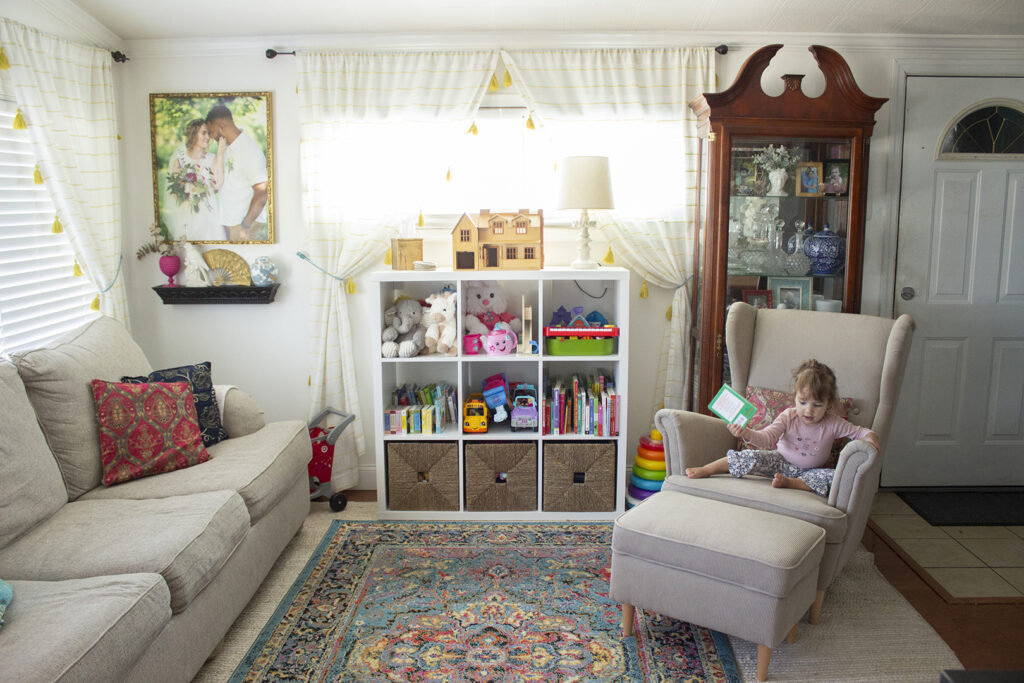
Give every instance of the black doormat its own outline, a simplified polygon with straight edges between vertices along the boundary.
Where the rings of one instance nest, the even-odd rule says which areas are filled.
[[[1024,492],[948,491],[936,492],[898,492],[899,496],[932,526],[1024,526]]]

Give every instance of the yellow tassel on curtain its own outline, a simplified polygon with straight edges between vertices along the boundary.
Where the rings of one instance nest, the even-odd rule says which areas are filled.
[[[499,84],[496,75],[492,74],[492,78],[491,78],[489,83],[488,90],[492,92],[499,90]]]
[[[512,84],[512,79],[509,71],[507,69],[504,73],[503,82],[503,87],[510,87]]]
[[[76,259],[73,268],[73,277],[80,277],[84,274],[79,264]]]
[[[393,265],[392,256],[392,251],[390,247],[386,251],[384,257],[384,265]]]
[[[0,70],[10,70],[10,64],[7,58],[3,47],[0,45]]]
[[[56,215],[51,229],[52,233],[57,234],[63,232],[63,226]]]
[[[116,136],[118,141],[122,141],[123,139],[121,135],[120,134],[116,134],[118,135]]]
[[[478,129],[474,121],[471,125],[469,129],[467,130],[467,134],[476,135],[478,135]]]
[[[312,386],[311,380],[311,376],[308,376],[307,380],[307,384],[308,386]]]
[[[346,285],[346,293],[351,295],[356,293],[356,287],[353,278],[348,278]]]
[[[529,114],[527,121],[525,125],[528,130],[535,130],[535,124],[532,118],[532,113],[530,116]]]
[[[446,176],[446,180],[447,182],[451,182],[452,178],[452,172],[450,166],[447,170]]]
[[[100,298],[97,294],[93,300],[90,305],[90,309],[94,311],[100,311]]]
[[[19,108],[16,112],[16,115],[14,119],[12,128],[15,130],[23,130],[27,129],[27,124]]]
[[[649,294],[647,285],[646,280],[644,280],[640,289],[639,296],[640,298],[644,299],[648,298]]]
[[[44,180],[37,163],[35,167],[33,175],[33,180],[34,184],[39,185],[43,184]]]
[[[614,265],[614,258],[611,246],[609,246],[605,255],[601,261],[607,265]]]
[[[672,317],[672,308],[673,307],[669,306],[666,311],[666,312],[665,316],[667,321],[671,321]]]

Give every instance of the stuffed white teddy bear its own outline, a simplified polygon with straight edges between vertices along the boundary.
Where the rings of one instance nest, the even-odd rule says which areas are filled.
[[[438,293],[429,295],[426,300],[429,305],[427,312],[423,315],[423,321],[426,326],[425,343],[428,352],[452,355],[457,353],[456,341],[457,331],[456,323],[457,301],[457,293],[452,291]]]
[[[411,299],[402,299],[384,311],[384,328],[382,332],[382,357],[388,358],[417,356],[425,347],[425,329],[421,324],[423,314],[422,307],[418,301]]]
[[[494,327],[496,323],[501,322],[505,323],[518,335],[522,330],[522,321],[512,313],[508,312],[508,301],[506,295],[496,281],[468,281],[466,285],[466,314],[463,320],[463,324],[468,334],[480,334],[486,336]]]

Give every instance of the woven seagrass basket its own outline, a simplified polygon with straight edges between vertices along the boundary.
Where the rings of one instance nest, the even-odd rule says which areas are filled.
[[[537,461],[536,444],[532,442],[471,442],[465,444],[466,509],[474,511],[520,511],[537,509]]]
[[[459,509],[458,442],[388,442],[387,451],[388,508],[392,510],[432,510],[455,511]]]
[[[544,472],[543,479],[543,510],[548,511],[575,512],[610,511],[615,509],[615,465],[616,447],[614,442],[588,441],[584,442],[567,442],[545,443],[543,449]]]

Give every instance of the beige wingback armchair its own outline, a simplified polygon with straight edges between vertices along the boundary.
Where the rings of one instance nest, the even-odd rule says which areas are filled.
[[[808,358],[816,358],[835,370],[840,396],[854,399],[849,421],[871,429],[878,435],[883,453],[902,379],[914,324],[907,314],[895,320],[865,315],[785,310],[758,310],[741,302],[731,306],[725,328],[732,387],[743,395],[747,387],[763,387],[792,392],[792,369]],[[691,412],[664,409],[656,414],[655,423],[665,442],[667,474],[663,490],[676,491],[806,520],[826,530],[826,544],[818,575],[817,597],[811,611],[811,623],[817,622],[824,593],[860,542],[879,481],[882,454],[863,441],[852,441],[842,450],[828,499],[807,491],[772,487],[769,479],[757,477],[734,478],[725,474],[702,479],[687,479],[684,468],[703,465],[721,457],[737,443],[721,419]]]

